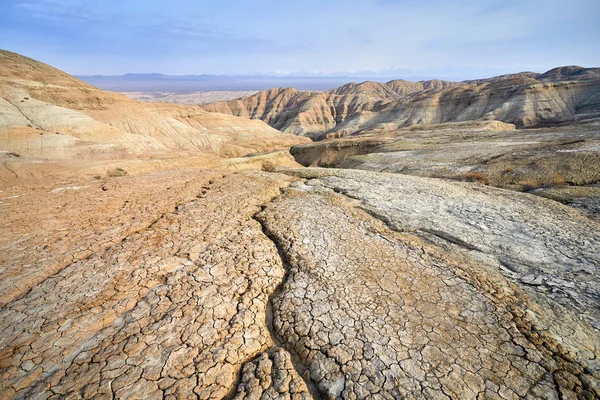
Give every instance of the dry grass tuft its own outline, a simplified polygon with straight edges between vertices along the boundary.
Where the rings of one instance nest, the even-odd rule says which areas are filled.
[[[128,174],[127,171],[119,167],[108,171],[107,174],[108,177],[119,177],[124,176]]]
[[[266,161],[262,163],[262,170],[266,172],[275,172],[276,170],[276,166],[273,162],[269,161]]]
[[[473,172],[473,171],[465,174],[464,179],[465,180],[469,182],[476,182],[484,184],[488,184],[488,180],[483,173],[479,172]]]

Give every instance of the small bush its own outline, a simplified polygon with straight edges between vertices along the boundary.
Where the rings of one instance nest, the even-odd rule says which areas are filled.
[[[519,181],[518,184],[520,185],[521,191],[527,192],[537,188],[541,186],[540,185],[536,180],[531,179],[527,179],[525,180]]]
[[[567,180],[572,184],[579,186],[594,184],[600,182],[600,154],[596,153],[579,153],[569,160],[569,171]]]
[[[558,174],[553,174],[551,177],[551,182],[550,182],[552,186],[561,186],[565,185],[566,181],[564,177],[562,175]]]
[[[486,184],[488,182],[485,176],[480,172],[468,172],[467,174],[466,172],[464,179],[469,182],[476,182]]]
[[[276,166],[273,162],[269,161],[266,161],[262,163],[262,170],[266,172],[275,172],[276,170]]]
[[[108,171],[107,174],[108,177],[119,177],[127,175],[127,171],[119,167]]]

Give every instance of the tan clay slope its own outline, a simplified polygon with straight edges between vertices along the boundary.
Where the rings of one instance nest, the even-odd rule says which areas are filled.
[[[79,159],[83,158],[110,159],[153,154],[157,152],[208,152],[227,157],[244,155],[253,152],[261,152],[284,148],[308,141],[288,134],[282,134],[261,121],[252,121],[238,117],[212,114],[196,106],[161,104],[146,104],[131,100],[120,94],[102,91],[50,66],[8,51],[0,51],[0,150],[17,153],[24,156],[51,159]]]
[[[203,105],[204,110],[263,120],[273,127],[281,131],[314,138],[319,138],[323,132],[338,130],[342,123],[357,116],[380,109],[385,105],[398,100],[402,96],[394,88],[375,82],[366,82],[359,84],[351,83],[329,92],[302,92],[289,88],[285,89],[280,88],[263,91],[244,99]]]
[[[261,119],[282,131],[319,139],[326,137],[336,137],[367,130],[377,129],[390,130],[420,124],[434,124],[475,120],[497,120],[521,127],[534,127],[600,117],[600,69],[569,66],[556,68],[543,74],[528,72],[506,75],[480,80],[460,82],[431,81],[413,82],[396,80],[383,84],[374,82],[352,83],[328,92],[316,93],[300,93],[291,89],[276,89],[259,93],[246,99],[205,105],[204,109]],[[270,107],[274,102],[279,107]],[[284,95],[285,101],[278,101]]]

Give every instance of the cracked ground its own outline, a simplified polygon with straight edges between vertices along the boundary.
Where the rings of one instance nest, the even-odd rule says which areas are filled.
[[[0,399],[90,398],[185,399],[435,398],[544,399],[595,398],[600,396],[598,353],[598,224],[565,207],[527,195],[440,180],[366,172],[310,169],[277,173],[206,170],[172,171],[66,184],[2,186],[0,253]]]

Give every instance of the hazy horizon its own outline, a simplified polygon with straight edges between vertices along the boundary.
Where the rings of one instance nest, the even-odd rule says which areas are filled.
[[[415,81],[425,81],[437,78],[435,77],[402,76],[386,77],[351,75],[310,76],[302,75],[176,75],[168,75],[157,73],[149,73],[143,74],[129,73],[122,75],[94,75],[90,76],[82,75],[75,75],[76,77],[101,89],[120,92],[167,92],[182,93],[216,91],[258,91],[281,87],[290,87],[300,90],[313,90],[318,91],[334,89],[352,82],[359,83],[366,81],[372,81],[385,83],[391,80],[400,79]],[[487,77],[478,77],[474,80],[481,78],[491,78]]]
[[[567,5],[559,0],[497,0],[433,1],[397,0],[276,2],[272,0],[260,0],[250,3],[239,1],[206,1],[174,0],[168,3],[156,1],[5,0],[0,4],[3,20],[0,30],[0,47],[40,60],[77,76],[122,75],[129,73],[159,73],[169,75],[265,75],[419,80],[423,78],[466,80],[524,71],[544,72],[554,67],[565,65],[600,66],[600,2],[593,0],[573,0]]]

